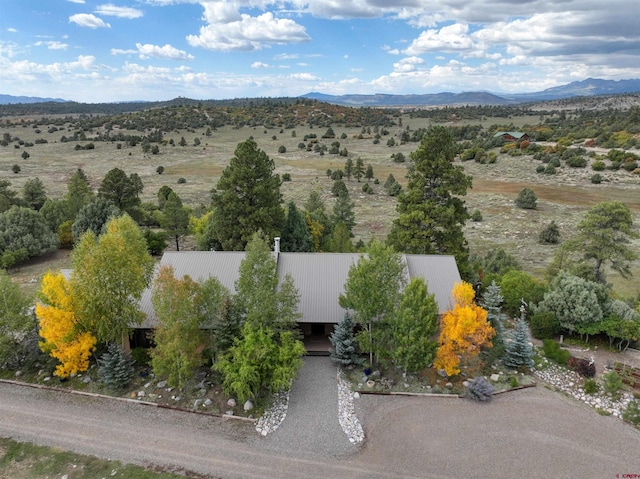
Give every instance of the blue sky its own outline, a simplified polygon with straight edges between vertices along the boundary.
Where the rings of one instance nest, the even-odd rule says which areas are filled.
[[[166,100],[180,96],[198,99],[297,96],[313,91],[331,94],[413,94],[468,91],[517,92],[535,91],[590,77],[616,80],[640,77],[640,0],[279,0],[111,0],[0,0],[0,94],[63,98],[83,102],[100,102],[146,100]]]

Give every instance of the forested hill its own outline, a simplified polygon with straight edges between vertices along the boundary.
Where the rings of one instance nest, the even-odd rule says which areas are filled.
[[[145,129],[157,129],[167,131],[182,128],[194,129],[204,127],[217,128],[225,125],[273,128],[293,128],[297,125],[306,124],[311,126],[326,127],[333,125],[356,126],[368,125],[389,126],[393,125],[398,111],[375,108],[356,108],[324,103],[315,100],[295,98],[269,99],[242,99],[219,101],[202,101],[179,98],[169,102],[112,104],[50,103],[11,105],[0,105],[0,119],[9,122],[16,121],[15,117],[53,120],[50,116],[57,116],[56,121],[60,122],[67,118],[79,116],[85,126],[89,128],[107,124],[141,131]]]

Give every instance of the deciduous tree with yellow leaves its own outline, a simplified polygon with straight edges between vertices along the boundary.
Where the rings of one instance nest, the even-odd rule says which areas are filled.
[[[91,333],[80,329],[74,311],[71,287],[62,274],[48,272],[43,278],[41,286],[40,297],[41,301],[36,306],[36,315],[39,321],[39,333],[43,340],[39,344],[41,349],[60,362],[56,369],[55,374],[61,378],[88,370],[90,356],[95,349],[96,339]]]
[[[460,365],[461,361],[467,362],[479,354],[482,347],[492,347],[491,339],[496,333],[487,319],[487,311],[474,303],[475,294],[472,285],[463,281],[455,284],[452,293],[455,304],[453,308],[446,313],[442,319],[439,340],[439,347],[437,351],[434,366],[439,369],[444,369],[447,375],[452,376],[460,373]]]

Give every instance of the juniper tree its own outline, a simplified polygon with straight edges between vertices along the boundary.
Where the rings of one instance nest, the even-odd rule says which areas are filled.
[[[332,346],[329,350],[331,359],[336,362],[344,366],[350,366],[359,365],[363,362],[358,353],[357,342],[354,333],[354,323],[352,318],[349,314],[345,314],[342,320],[334,327],[334,331],[329,338]]]

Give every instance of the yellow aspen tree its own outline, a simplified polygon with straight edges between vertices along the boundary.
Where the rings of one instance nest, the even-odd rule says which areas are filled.
[[[95,349],[96,339],[90,332],[80,330],[75,316],[70,285],[61,273],[54,273],[48,272],[43,278],[41,286],[40,296],[42,301],[37,303],[35,312],[39,322],[39,334],[44,340],[38,343],[41,349],[60,362],[56,367],[55,374],[62,378],[88,370],[90,356]]]
[[[455,284],[452,293],[454,307],[446,313],[442,319],[439,340],[439,345],[434,362],[434,366],[445,371],[447,375],[452,376],[460,373],[460,361],[468,361],[478,355],[483,347],[492,347],[491,339],[496,333],[487,319],[487,311],[474,303],[475,294],[472,285],[463,281]]]

